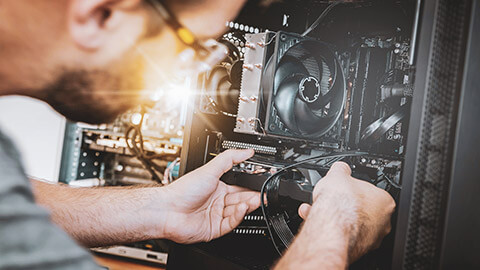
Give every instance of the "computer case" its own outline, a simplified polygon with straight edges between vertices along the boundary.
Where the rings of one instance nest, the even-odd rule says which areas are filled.
[[[418,45],[416,82],[409,136],[405,162],[403,188],[400,201],[392,269],[476,269],[480,268],[479,247],[480,233],[478,229],[480,224],[480,214],[476,206],[480,203],[478,195],[480,184],[477,170],[480,164],[480,143],[478,137],[480,126],[478,119],[480,115],[480,85],[477,78],[480,73],[480,1],[427,1],[422,2],[422,11]]]
[[[410,41],[412,48],[409,61],[414,64],[414,79],[413,94],[408,124],[408,133],[401,174],[401,191],[397,198],[397,212],[392,219],[394,229],[380,248],[353,265],[352,269],[479,269],[480,257],[476,254],[480,249],[480,212],[476,209],[480,202],[480,182],[476,169],[480,167],[480,122],[480,83],[476,81],[480,71],[480,3],[474,0],[414,0],[415,12],[410,25],[413,29]],[[228,235],[210,243],[191,245],[174,245],[170,251],[167,270],[187,269],[267,269],[273,266],[278,256],[266,237]],[[201,100],[192,101],[190,114],[187,122],[182,150],[181,175],[205,164],[211,157],[208,151],[218,143],[216,127],[221,126],[226,130],[234,130],[235,124],[228,117],[220,118],[213,114],[206,114],[196,106]],[[302,31],[305,22],[294,18],[290,21],[289,31]],[[330,1],[304,1],[312,6],[325,5]],[[251,6],[247,5],[240,18],[247,16]],[[275,24],[265,18],[267,27],[275,29]],[[284,13],[284,27],[289,15]],[[260,22],[263,18],[254,18],[254,22]],[[282,14],[281,10],[270,11]],[[358,1],[362,3],[376,1]]]

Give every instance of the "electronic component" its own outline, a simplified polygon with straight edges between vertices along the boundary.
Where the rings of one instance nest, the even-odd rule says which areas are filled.
[[[252,149],[257,153],[261,154],[276,155],[278,150],[274,147],[262,145],[247,143],[243,142],[229,141],[227,140],[222,142],[222,148],[225,149]]]
[[[256,43],[261,44],[246,50],[242,86],[240,97],[236,131],[244,133],[287,137],[291,139],[305,139],[318,140],[336,125],[342,114],[346,97],[345,80],[342,69],[338,60],[327,44],[314,40],[290,33],[280,32],[276,33],[266,33],[247,36],[247,43]],[[271,36],[269,40],[265,41],[267,36]],[[269,52],[273,55],[268,57]],[[257,48],[262,46],[267,48]]]
[[[183,155],[185,162],[182,166],[183,172],[191,171],[226,149],[255,149],[255,155],[249,160],[236,165],[221,178],[223,182],[260,191],[267,196],[268,204],[264,205],[261,220],[246,218],[227,240],[214,241],[201,247],[213,253],[219,249],[225,258],[235,257],[239,250],[230,247],[238,245],[248,249],[266,239],[274,243],[269,250],[259,251],[258,256],[249,254],[248,258],[252,257],[271,262],[275,260],[275,246],[280,252],[289,245],[301,224],[297,211],[301,202],[309,201],[313,187],[337,160],[349,163],[354,177],[371,183],[387,191],[397,200],[401,191],[403,159],[410,115],[415,69],[411,64],[411,36],[409,20],[413,18],[413,11],[407,14],[412,17],[398,15],[399,10],[411,11],[415,3],[406,1],[401,3],[368,1],[352,3],[315,1],[276,3],[277,9],[272,9],[271,17],[277,19],[278,25],[265,18],[253,20],[248,15],[255,10],[250,9],[235,22],[229,23],[231,31],[224,36],[228,40],[230,55],[215,73],[208,73],[200,77],[201,94],[191,111],[192,115],[187,127],[188,141],[194,142]],[[379,264],[388,264],[388,258],[373,258],[372,268],[385,268]],[[258,32],[240,31],[241,25],[257,28]],[[235,93],[237,101],[223,100],[218,96],[231,97],[229,93]],[[231,59],[240,59],[234,69]],[[382,250],[388,250],[391,244],[388,240]],[[372,16],[380,11],[388,15]],[[231,81],[237,82],[236,87],[232,87]],[[260,216],[255,211],[251,218]],[[256,269],[268,269],[269,265],[264,266]],[[238,264],[244,263],[246,256]]]
[[[158,240],[150,240],[126,245],[122,246],[113,246],[105,247],[91,248],[92,251],[97,253],[104,254],[119,256],[128,258],[150,262],[162,265],[166,265],[168,257],[168,245]]]

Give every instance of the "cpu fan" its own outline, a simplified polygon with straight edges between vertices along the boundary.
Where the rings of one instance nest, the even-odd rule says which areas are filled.
[[[318,41],[289,36],[282,33],[277,39],[276,50],[267,63],[262,79],[262,101],[261,105],[266,115],[265,121],[268,133],[277,135],[310,139],[318,139],[329,132],[336,124],[342,114],[346,97],[345,80],[342,68],[336,56],[327,44]]]
[[[207,103],[215,112],[224,114],[228,116],[233,116],[237,110],[241,76],[242,69],[241,69],[243,62],[241,53],[237,47],[237,45],[226,39],[223,38],[218,41],[225,44],[229,50],[228,56],[220,63],[212,68],[212,70],[205,74],[205,80],[204,87],[206,95]]]

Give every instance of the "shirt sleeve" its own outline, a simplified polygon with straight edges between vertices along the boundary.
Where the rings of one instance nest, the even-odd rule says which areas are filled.
[[[20,160],[20,155],[8,138],[0,132],[0,269],[101,269],[94,261],[90,253],[81,247],[62,230],[51,222],[47,210],[35,204],[31,187]]]

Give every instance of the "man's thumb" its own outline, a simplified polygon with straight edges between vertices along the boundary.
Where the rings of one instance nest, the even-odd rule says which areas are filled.
[[[298,213],[299,215],[302,219],[306,219],[310,211],[311,205],[304,203],[303,204],[302,203],[298,209]]]
[[[351,174],[351,169],[349,165],[347,163],[343,162],[335,162],[331,167],[327,174],[327,176],[350,176]]]
[[[253,156],[254,152],[253,150],[227,150],[219,155],[202,167],[202,168],[206,170],[211,174],[219,178],[219,177],[232,168],[233,165],[241,162]]]

